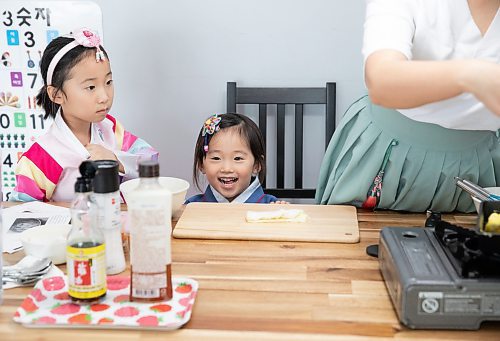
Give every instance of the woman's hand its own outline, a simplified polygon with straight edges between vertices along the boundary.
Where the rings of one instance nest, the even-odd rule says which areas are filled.
[[[469,60],[466,65],[467,67],[462,70],[459,78],[462,86],[465,92],[470,92],[490,110],[496,115],[500,116],[500,65],[493,62],[482,60]]]
[[[123,173],[124,173],[124,169],[123,165],[119,161],[116,156],[113,152],[100,145],[96,144],[89,144],[85,146],[90,155],[90,160],[116,160],[119,164],[119,171]]]

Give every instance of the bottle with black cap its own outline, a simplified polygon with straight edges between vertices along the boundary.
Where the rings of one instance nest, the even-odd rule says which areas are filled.
[[[106,294],[106,270],[105,247],[104,237],[101,231],[97,228],[94,214],[95,208],[95,203],[92,197],[92,180],[95,174],[96,170],[95,164],[91,161],[84,161],[80,166],[81,177],[77,178],[75,185],[75,198],[70,207],[72,228],[67,238],[67,263],[68,285],[68,293],[73,301],[85,303],[92,303],[98,300]]]
[[[171,260],[171,203],[172,197],[171,192],[161,186],[158,181],[159,173],[159,164],[155,161],[144,161],[139,164],[139,185],[127,196],[128,214],[130,221],[130,248],[131,282],[130,300],[135,301],[144,301],[148,302],[172,299]]]
[[[97,225],[100,228],[104,235],[106,247],[106,272],[110,275],[117,274],[125,270],[126,265],[121,234],[121,220],[120,199],[119,184],[120,186],[119,171],[119,165],[117,161],[111,160],[98,160],[93,162],[97,165],[96,173],[93,182],[94,199],[97,207],[96,213]]]

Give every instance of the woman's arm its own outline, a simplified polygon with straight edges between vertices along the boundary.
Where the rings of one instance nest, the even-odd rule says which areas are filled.
[[[400,52],[393,50],[381,50],[373,53],[367,58],[365,66],[365,78],[371,100],[375,103],[390,108],[411,108],[437,101],[447,99],[469,91],[494,113],[500,116],[500,65],[482,60],[419,61],[410,61]]]

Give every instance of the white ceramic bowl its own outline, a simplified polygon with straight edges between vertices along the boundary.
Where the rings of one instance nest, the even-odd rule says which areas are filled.
[[[46,224],[34,227],[24,231],[20,235],[20,239],[23,245],[25,253],[40,258],[50,258],[54,264],[62,264],[66,262],[66,242],[67,236],[72,226],[68,224]]]
[[[182,212],[182,206],[185,200],[186,195],[187,191],[190,186],[189,182],[185,180],[179,178],[169,177],[159,177],[159,181],[161,186],[169,190],[172,194],[172,215],[174,219],[179,218]],[[121,191],[126,202],[127,200],[127,196],[129,192],[138,186],[139,180],[138,178],[136,179],[132,179],[122,183],[120,186]]]
[[[491,193],[491,194],[500,195],[500,187],[485,187],[485,190]],[[478,199],[474,197],[472,197],[476,210],[477,213],[479,213],[479,210],[481,201]]]

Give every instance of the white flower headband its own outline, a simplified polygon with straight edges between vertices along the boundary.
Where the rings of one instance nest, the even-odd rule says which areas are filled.
[[[69,43],[59,50],[55,55],[51,61],[48,68],[47,75],[47,85],[52,85],[52,79],[55,68],[64,55],[72,49],[78,46],[92,47],[96,48],[96,62],[99,62],[105,60],[105,56],[103,52],[100,48],[101,40],[98,34],[89,29],[85,28],[79,28],[81,29],[74,30],[74,32],[64,37],[73,38],[74,40]]]

